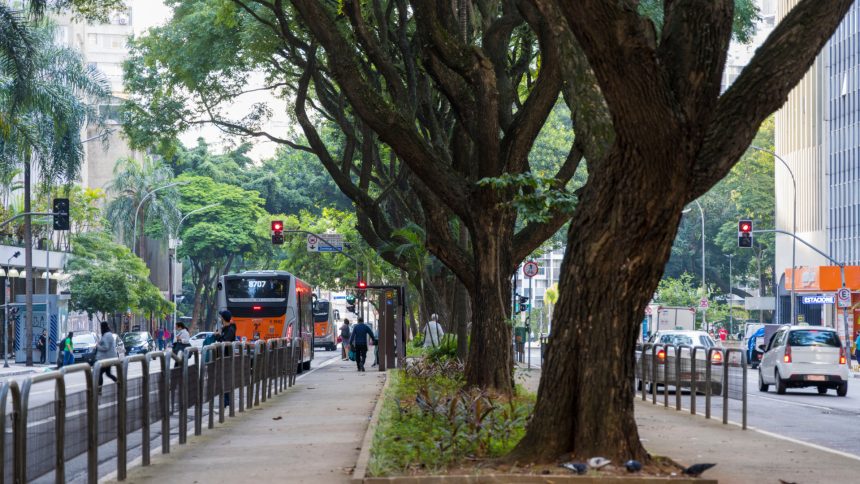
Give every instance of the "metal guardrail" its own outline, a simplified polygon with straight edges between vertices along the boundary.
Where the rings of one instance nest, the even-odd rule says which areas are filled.
[[[66,462],[86,454],[87,483],[94,484],[98,481],[99,445],[116,441],[117,479],[121,481],[127,477],[128,439],[131,434],[139,435],[143,467],[150,465],[152,431],[160,433],[162,454],[170,453],[170,431],[178,431],[179,444],[186,444],[189,420],[193,418],[195,435],[202,434],[203,404],[205,398],[208,409],[208,429],[214,428],[215,402],[218,398],[218,423],[225,422],[225,408],[229,397],[229,417],[235,417],[237,400],[240,414],[295,384],[300,352],[300,339],[259,341],[252,345],[244,342],[218,343],[200,349],[192,347],[175,355],[171,350],[98,361],[92,367],[84,363],[67,366],[58,371],[43,373],[27,378],[20,385],[14,379],[0,384],[0,481],[21,484],[53,474],[55,483],[65,483]],[[54,382],[55,398],[50,402],[31,408],[29,404],[32,386],[45,382]],[[65,376],[83,371],[86,390],[68,394]],[[103,368],[116,368],[117,383],[99,388],[98,379]],[[129,367],[140,364],[141,376],[129,377]],[[34,439],[32,450],[27,444]]]
[[[656,405],[658,386],[663,386],[663,405],[669,408],[669,387],[672,386],[675,394],[675,410],[682,410],[683,390],[689,389],[690,414],[697,415],[697,395],[703,392],[705,399],[705,418],[711,418],[712,395],[722,397],[722,422],[728,424],[729,400],[741,400],[742,428],[747,429],[747,367],[746,354],[742,349],[717,347],[711,348],[698,346],[645,343],[636,346],[636,357],[635,382],[644,402],[650,392],[652,404]],[[704,369],[700,368],[704,363]]]

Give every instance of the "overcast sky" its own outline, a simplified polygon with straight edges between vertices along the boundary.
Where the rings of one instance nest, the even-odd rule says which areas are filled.
[[[170,19],[171,9],[164,5],[163,0],[127,0],[127,4],[132,8],[132,21],[134,28],[135,36],[143,35],[149,28],[162,25]],[[239,119],[246,114],[253,103],[268,102],[276,115],[266,127],[268,131],[285,136],[290,125],[286,114],[277,115],[287,108],[283,102],[276,102],[265,93],[256,93],[243,96],[231,108],[229,112],[232,117]],[[215,126],[208,126],[186,133],[180,137],[183,143],[189,146],[196,145],[196,139],[202,136],[213,146],[213,150],[219,152],[240,142],[237,137],[226,135]],[[257,139],[251,141],[256,145],[251,154],[252,158],[257,160],[273,156],[278,146],[273,142]],[[262,78],[258,77],[260,83]]]

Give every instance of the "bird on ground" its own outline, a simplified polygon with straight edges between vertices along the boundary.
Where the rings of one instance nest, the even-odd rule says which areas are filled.
[[[694,477],[698,477],[707,470],[715,466],[715,463],[698,463],[700,464],[695,464],[685,469],[684,469],[683,473],[690,476]]]
[[[611,463],[611,461],[603,457],[591,457],[587,462],[590,468],[599,469]]]
[[[561,467],[565,468],[578,474],[581,475],[586,473],[589,467],[585,464],[580,462],[569,462],[567,463],[561,464]]]
[[[628,472],[637,472],[641,471],[642,467],[642,465],[639,461],[633,460],[629,460],[624,463],[624,465]]]

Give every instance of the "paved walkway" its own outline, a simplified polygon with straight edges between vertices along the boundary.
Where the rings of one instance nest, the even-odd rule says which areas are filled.
[[[707,462],[719,464],[705,475],[709,478],[718,479],[721,484],[778,483],[782,481],[801,484],[858,482],[858,473],[860,469],[860,457],[842,454],[828,449],[752,429],[744,430],[735,425],[724,425],[718,420],[707,420],[702,417],[641,401],[638,397],[635,401],[635,413],[641,439],[647,450],[654,455],[668,456],[682,465]],[[527,371],[523,369],[517,371],[517,381],[532,391],[537,391],[541,370]]]
[[[130,466],[126,483],[156,482],[161,483],[247,482],[268,483],[280,482],[301,483],[346,483],[350,479],[370,417],[384,381],[384,375],[369,368],[366,373],[357,373],[354,362],[342,362],[339,355],[329,360],[313,360],[317,368],[299,377],[295,386],[253,409],[209,430],[204,428],[203,435],[189,438],[186,446],[173,445],[169,455],[154,453],[151,465],[145,468],[136,463]]]

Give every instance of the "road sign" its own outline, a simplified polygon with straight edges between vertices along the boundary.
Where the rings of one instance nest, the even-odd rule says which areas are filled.
[[[840,288],[837,292],[837,303],[839,308],[847,308],[851,307],[851,291],[847,288]]]
[[[835,302],[835,298],[831,295],[810,295],[808,296],[803,296],[802,299],[803,304],[810,304],[808,305],[817,304],[832,304]]]
[[[537,275],[539,271],[539,267],[537,263],[533,261],[529,261],[524,264],[523,268],[523,272],[526,277],[531,278]]]
[[[702,309],[708,309],[709,307],[709,302],[707,298],[702,298],[699,303],[699,308]]]
[[[307,250],[310,252],[339,252],[343,251],[343,238],[341,234],[331,233],[326,234],[320,234],[321,240],[315,235],[307,235]]]

